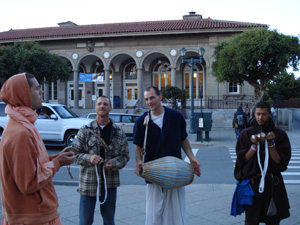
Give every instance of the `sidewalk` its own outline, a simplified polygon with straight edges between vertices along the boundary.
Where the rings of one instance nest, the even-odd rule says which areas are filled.
[[[187,212],[186,225],[223,225],[244,224],[244,214],[236,217],[230,216],[230,210],[233,193],[235,189],[235,184],[192,184],[186,187]],[[121,185],[118,189],[118,193],[116,217],[116,225],[143,225],[145,220],[145,185]],[[71,225],[78,224],[78,213],[79,195],[76,191],[78,187],[68,186],[62,186],[56,185],[60,205],[59,210],[61,214],[61,218],[64,225]],[[211,141],[201,143],[196,141],[196,134],[189,134],[189,139],[193,148],[205,146],[209,147],[216,146],[234,146],[235,142],[235,134],[233,129],[213,129],[210,133]],[[287,184],[286,187],[291,207],[290,212],[291,216],[280,223],[283,225],[289,225],[300,224],[300,185],[291,185]],[[300,124],[298,122],[292,131],[287,132],[293,147],[300,147],[300,141],[299,137],[300,129]],[[99,204],[97,204],[94,223],[101,225],[102,221],[100,214]]]
[[[221,225],[244,224],[244,214],[236,217],[230,216],[230,208],[235,185],[229,184],[192,184],[186,187],[187,212],[186,225]],[[145,185],[123,185],[118,188],[118,194],[116,214],[116,225],[143,225],[145,221]],[[64,225],[74,225],[78,224],[78,215],[79,195],[76,191],[77,187],[71,186],[62,186],[56,185],[55,187],[57,192],[60,206],[59,211],[61,215],[61,219]],[[299,214],[300,208],[300,194],[299,185],[286,185],[290,203],[291,209],[290,208],[291,217],[281,222],[282,225],[287,225],[300,224],[300,218]],[[100,213],[99,204],[97,204],[94,220],[94,224],[102,225],[102,220]]]
[[[230,216],[230,210],[233,193],[235,189],[235,184],[192,184],[186,187],[187,211],[186,225],[219,225],[244,224],[244,214],[236,217]],[[143,225],[145,220],[145,185],[121,185],[118,189],[118,193],[116,217],[116,225]],[[75,186],[71,186],[55,185],[59,201],[59,211],[61,215],[61,219],[64,225],[77,225],[79,218],[79,195]],[[235,135],[233,129],[227,128],[225,129],[213,129],[209,134],[211,141],[201,143],[196,141],[196,134],[189,134],[189,139],[193,148],[200,148],[205,146],[209,147],[216,146],[235,146]],[[287,225],[300,224],[300,185],[293,185],[287,184],[286,187],[291,207],[290,211],[291,215],[288,219],[283,220],[280,224]],[[293,130],[287,132],[293,147],[300,148],[300,141],[299,137],[300,131],[300,123],[294,123]],[[95,213],[94,224],[101,225],[103,220],[100,215],[99,204],[97,204]]]

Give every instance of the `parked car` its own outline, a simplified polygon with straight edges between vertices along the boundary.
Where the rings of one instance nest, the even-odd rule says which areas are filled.
[[[43,103],[43,108],[36,110],[38,115],[38,119],[36,120],[35,125],[41,136],[41,137],[46,145],[52,144],[68,146],[71,146],[73,141],[76,136],[79,129],[83,126],[88,124],[92,119],[82,118],[78,116],[64,105],[59,104]],[[4,102],[0,102],[0,135],[1,137],[4,130],[9,117],[4,110],[6,105]]]
[[[123,113],[110,113],[109,116],[125,133],[128,136],[133,136],[133,131],[134,125],[136,121],[140,115],[135,114]],[[89,113],[87,117],[87,118],[91,119],[95,119],[96,117],[96,113]]]

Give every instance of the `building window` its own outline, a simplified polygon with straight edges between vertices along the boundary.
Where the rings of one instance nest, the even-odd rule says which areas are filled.
[[[105,76],[104,65],[102,64],[96,63],[96,66],[95,73],[99,74],[98,73],[102,75],[103,77],[103,83],[105,80]],[[111,81],[112,79],[112,74],[110,71],[109,78]]]
[[[135,83],[126,83],[127,99],[128,100],[134,100],[138,99],[138,90],[136,86],[138,85]]]
[[[200,99],[201,97],[201,87],[202,89],[202,93],[204,93],[203,89],[204,87],[204,83],[203,70],[202,66],[198,63],[197,62],[194,66],[193,71],[193,91],[194,99]],[[184,87],[186,91],[186,98],[189,99],[190,99],[190,95],[191,79],[190,81],[191,68],[190,64],[186,64],[186,65],[184,69]]]
[[[164,62],[158,61],[158,62],[155,66],[153,72],[153,86],[154,86],[161,90],[165,89],[167,85],[171,85],[171,72],[170,65],[168,62]]]
[[[83,87],[83,84],[79,84],[78,97],[79,100],[82,100],[82,96],[83,92],[82,94]],[[72,84],[70,84],[71,98],[72,102],[74,99],[74,85]]]
[[[137,78],[137,68],[135,63],[130,63],[125,67],[124,74],[124,79],[127,80],[136,80]]]
[[[51,82],[51,84],[49,86],[49,100],[57,100],[57,81],[53,81],[55,82]]]
[[[228,94],[235,94],[239,93],[239,85],[235,82],[227,82],[227,90]]]

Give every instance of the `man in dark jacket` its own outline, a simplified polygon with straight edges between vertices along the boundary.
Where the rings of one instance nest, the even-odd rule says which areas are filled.
[[[246,219],[245,224],[250,225],[254,224],[257,225],[261,222],[272,225],[279,224],[281,220],[290,216],[289,211],[289,203],[285,187],[281,173],[286,170],[291,156],[291,147],[289,139],[285,131],[275,127],[271,115],[270,106],[267,102],[261,101],[255,105],[255,119],[251,120],[250,127],[242,131],[236,143],[236,150],[237,158],[234,173],[235,178],[240,182],[243,180],[250,178],[250,183],[255,195],[253,199],[253,204],[248,206],[244,206],[246,214]],[[276,204],[272,215],[269,210],[272,201]],[[260,137],[265,135],[266,142],[262,141]]]
[[[237,139],[239,135],[243,129],[245,129],[247,122],[247,116],[243,110],[242,106],[240,105],[237,109],[237,110],[234,115],[234,119],[236,135],[236,137]]]
[[[135,171],[138,176],[143,162],[142,160],[143,145],[146,138],[146,150],[145,163],[165,156],[173,156],[181,159],[181,149],[183,149],[195,171],[196,176],[201,176],[200,164],[193,153],[187,136],[185,120],[181,113],[175,110],[162,106],[162,96],[158,88],[151,86],[144,91],[144,100],[151,110],[140,116],[135,125],[134,132],[134,144],[136,144],[136,169]],[[146,193],[146,218],[145,225],[185,225],[186,210],[185,187],[169,189],[163,188],[156,184],[147,182]],[[150,118],[148,125],[148,130],[147,135],[145,138],[145,129],[144,120],[148,114]]]

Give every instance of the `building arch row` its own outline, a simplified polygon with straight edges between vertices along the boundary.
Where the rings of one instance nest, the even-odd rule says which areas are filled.
[[[72,66],[73,76],[68,83],[66,92],[68,93],[64,103],[71,107],[76,107],[76,96],[78,99],[78,107],[87,108],[93,107],[91,99],[96,95],[104,94],[110,97],[113,103],[115,103],[115,97],[119,98],[119,104],[114,104],[117,107],[137,107],[136,103],[133,105],[127,105],[127,90],[124,85],[135,85],[134,94],[135,98],[139,99],[143,99],[143,89],[149,86],[158,84],[155,80],[161,80],[161,77],[155,78],[155,76],[160,76],[160,74],[153,74],[155,65],[157,65],[160,60],[169,63],[170,73],[166,75],[171,77],[170,81],[163,83],[168,85],[176,86],[183,89],[190,84],[186,85],[183,75],[183,66],[179,50],[175,56],[171,56],[169,52],[173,49],[165,49],[161,50],[153,50],[143,51],[142,57],[137,57],[132,50],[125,51],[117,51],[111,54],[109,58],[105,59],[102,52],[96,52],[81,54],[76,60],[65,54],[58,54],[58,55],[67,59]],[[85,72],[93,73],[96,72],[94,64],[96,63],[101,63],[104,70],[105,76],[110,77],[110,81],[99,84],[85,84],[79,81],[79,74],[81,66],[85,68]],[[124,80],[124,69],[127,62],[133,62],[136,64],[137,74],[137,81],[128,81]],[[187,52],[194,57],[197,53],[193,51]],[[142,101],[138,107],[143,107]],[[97,85],[102,87],[97,89]],[[161,87],[161,83],[157,86]],[[73,88],[73,92],[69,90]],[[190,97],[190,93],[186,95]],[[76,95],[78,92],[78,98]]]

